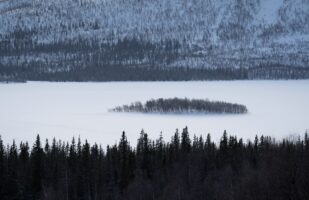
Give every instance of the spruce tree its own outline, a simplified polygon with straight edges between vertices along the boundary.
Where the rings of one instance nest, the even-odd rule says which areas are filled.
[[[223,135],[220,142],[219,151],[220,152],[219,157],[219,163],[220,167],[221,167],[227,163],[228,159],[228,152],[229,154],[228,147],[228,138],[226,130],[224,130]]]
[[[305,149],[308,150],[309,150],[309,140],[308,133],[306,130],[304,138],[305,145]]]
[[[32,149],[31,155],[32,165],[32,184],[34,199],[39,199],[43,198],[43,192],[42,194],[43,188],[43,174],[44,176],[43,167],[43,150],[41,146],[40,136],[38,134],[36,140],[36,141]]]
[[[5,170],[5,151],[3,143],[1,136],[0,137],[0,180],[4,180]],[[2,194],[3,190],[3,185],[4,181],[0,181],[0,195]]]
[[[183,130],[181,137],[181,148],[182,152],[187,153],[189,153],[191,149],[191,141],[189,135],[188,129],[186,126]]]
[[[128,164],[129,154],[129,147],[127,139],[124,131],[123,131],[119,145],[120,161],[120,173],[119,186],[122,191],[128,184],[129,180],[129,168]]]

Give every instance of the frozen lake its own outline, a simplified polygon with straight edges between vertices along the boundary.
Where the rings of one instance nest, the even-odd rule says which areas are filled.
[[[158,138],[161,131],[165,140],[169,140],[177,128],[181,129],[188,125],[190,134],[205,135],[209,132],[217,142],[225,128],[228,133],[245,139],[252,138],[257,134],[269,135],[278,138],[286,137],[295,134],[303,134],[309,127],[309,80],[300,80],[298,81],[224,81],[202,82],[119,82],[97,83],[67,83],[33,82],[13,84],[0,84],[0,134],[5,142],[10,142],[15,138],[17,142],[27,140],[32,143],[35,139],[36,134],[40,134],[42,139],[55,137],[62,140],[71,140],[73,136],[88,139],[91,143],[96,142],[104,145],[113,144],[119,140],[122,131],[125,130],[130,142],[135,144],[141,130],[144,129],[152,139]],[[150,98],[171,97],[205,98],[243,104],[247,106],[249,113],[244,115],[171,115],[146,114],[109,113],[107,109],[137,101],[144,102]]]

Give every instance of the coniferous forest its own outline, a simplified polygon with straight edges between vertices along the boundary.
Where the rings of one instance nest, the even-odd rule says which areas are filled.
[[[26,142],[14,143],[6,146],[0,138],[0,194],[1,200],[24,199],[50,199],[67,200],[72,199],[89,200],[112,199],[218,199],[309,199],[309,141],[307,133],[297,139],[284,139],[277,142],[274,138],[263,136],[256,136],[254,141],[248,141],[229,135],[224,131],[220,141],[213,141],[209,133],[206,138],[196,136],[190,137],[188,128],[184,128],[181,132],[177,130],[169,142],[164,141],[161,134],[157,140],[151,140],[146,133],[142,130],[136,146],[131,146],[123,131],[119,143],[105,147],[75,138],[69,143],[56,140],[50,141],[42,141],[38,135],[33,145]]]
[[[0,128],[0,174],[0,200],[252,200],[309,200],[309,100],[309,52],[309,0],[52,0],[0,0]],[[136,131],[136,127],[143,127],[154,132],[162,130],[157,138],[151,138],[144,130]],[[229,100],[234,103],[202,99],[206,97]],[[187,129],[186,124],[201,132],[195,135]],[[283,138],[294,130],[307,130],[299,133]],[[76,130],[86,138],[66,136],[76,134]],[[110,112],[134,112],[143,114],[118,114]],[[184,129],[168,132],[172,127],[180,127]],[[273,136],[255,135],[251,133],[265,133]],[[147,102],[131,101],[133,97]],[[32,133],[44,134],[47,138]],[[173,81],[192,81],[187,83]],[[168,96],[176,98],[159,98]],[[228,133],[225,128],[234,133]]]
[[[0,0],[0,82],[34,81],[139,81],[218,80],[284,79],[309,79],[309,48],[308,33],[309,5],[307,0],[287,0],[281,1],[251,0],[196,0],[187,2],[182,0],[135,0],[91,1],[77,0],[55,1],[43,0],[39,1],[31,0]]]

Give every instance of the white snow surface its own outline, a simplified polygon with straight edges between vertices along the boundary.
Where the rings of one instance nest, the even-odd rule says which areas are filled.
[[[300,80],[298,81],[224,81],[202,82],[119,82],[97,83],[67,83],[33,82],[13,84],[0,84],[0,134],[5,143],[11,143],[14,138],[16,142],[25,141],[34,142],[36,134],[40,134],[42,140],[46,138],[50,140],[55,137],[64,141],[71,141],[72,137],[80,136],[82,140],[88,139],[91,143],[95,142],[104,146],[114,144],[119,141],[122,131],[125,131],[131,144],[135,145],[141,129],[145,130],[153,140],[158,138],[161,131],[165,140],[169,140],[177,128],[181,129],[188,125],[190,135],[204,135],[210,133],[215,141],[219,141],[225,128],[229,134],[248,139],[253,139],[256,134],[273,136],[279,139],[297,134],[302,135],[309,127],[309,80]],[[137,101],[144,102],[150,98],[166,98],[170,97],[207,98],[211,100],[219,100],[243,104],[247,106],[249,113],[244,115],[173,115],[117,113],[110,113],[107,109]]]
[[[282,6],[283,6],[284,0],[260,0],[260,10],[256,18],[259,20],[260,20],[265,23],[274,24],[278,22],[279,15],[279,11]]]

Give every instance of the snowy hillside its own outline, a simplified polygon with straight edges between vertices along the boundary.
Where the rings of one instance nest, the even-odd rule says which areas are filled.
[[[104,66],[114,64],[141,66],[171,67],[208,68],[242,68],[268,66],[309,67],[309,0],[194,0],[190,1],[178,0],[56,0],[0,0],[0,36],[1,48],[0,66],[22,66],[27,68],[30,62],[35,63],[39,60],[45,62],[44,66],[40,65],[41,70],[51,72],[64,70],[69,71],[73,68],[84,68],[89,65]],[[141,45],[148,49],[132,54],[132,47],[141,50]],[[128,49],[126,53],[114,52],[117,48]],[[82,49],[77,53],[72,51],[77,45]],[[109,54],[115,55],[120,53],[113,60]],[[160,62],[154,57],[160,57]],[[71,64],[63,64],[65,56],[65,62]],[[88,61],[84,62],[87,57]]]

